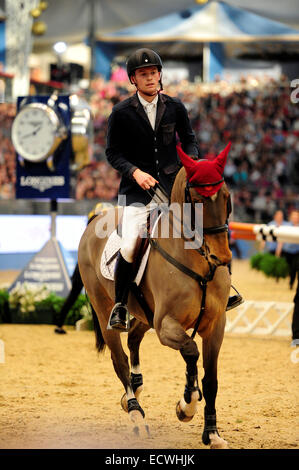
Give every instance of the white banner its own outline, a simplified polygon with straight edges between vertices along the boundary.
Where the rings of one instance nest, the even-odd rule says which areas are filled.
[[[6,23],[5,27],[6,57],[6,72],[14,75],[12,91],[12,95],[15,100],[19,96],[24,96],[29,94],[30,79],[28,61],[29,63],[29,56],[32,50],[32,32],[33,18],[30,13],[38,4],[39,0],[24,0],[21,2],[14,0],[6,0]]]

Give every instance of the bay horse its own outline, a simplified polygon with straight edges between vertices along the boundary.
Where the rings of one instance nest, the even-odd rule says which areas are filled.
[[[142,388],[143,380],[140,367],[139,348],[145,333],[153,327],[162,345],[178,350],[186,363],[186,380],[184,392],[176,407],[177,419],[187,422],[192,419],[203,396],[205,401],[202,440],[204,444],[214,448],[227,448],[227,442],[221,438],[217,429],[215,404],[218,384],[217,377],[217,367],[218,357],[224,335],[227,305],[231,283],[228,267],[232,256],[228,242],[228,205],[230,198],[229,191],[223,179],[223,173],[230,144],[212,161],[202,160],[194,161],[178,147],[178,153],[183,164],[176,176],[171,192],[170,203],[176,203],[181,209],[186,202],[191,204],[191,219],[194,219],[197,203],[201,203],[203,218],[203,236],[200,248],[185,249],[186,236],[170,233],[168,238],[156,235],[149,239],[152,245],[146,268],[139,286],[145,301],[153,315],[152,325],[134,294],[130,292],[128,306],[130,313],[133,317],[127,339],[128,348],[130,353],[130,368],[128,358],[123,349],[119,331],[107,329],[108,319],[114,303],[114,282],[103,277],[100,270],[101,258],[108,236],[115,228],[119,221],[119,211],[115,208],[104,211],[88,224],[79,244],[78,259],[81,276],[88,296],[94,310],[94,324],[97,348],[101,352],[108,345],[116,374],[124,386],[125,392],[121,400],[122,407],[129,415],[136,435],[146,436],[149,431],[144,419],[144,412],[138,401]],[[199,386],[197,364],[200,352],[194,339],[196,332],[202,339],[202,348],[204,375],[202,382],[202,394]],[[105,216],[106,221],[111,222],[107,235],[102,238],[97,231],[97,223]],[[161,227],[165,213],[157,222]],[[191,336],[186,332],[190,329],[194,329]],[[175,226],[175,218],[171,220]]]

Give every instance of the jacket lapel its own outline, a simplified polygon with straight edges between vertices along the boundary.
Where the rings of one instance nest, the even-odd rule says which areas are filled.
[[[166,108],[165,101],[166,100],[164,95],[163,94],[159,94],[158,102],[157,105],[157,109],[155,125],[155,131],[157,131]]]
[[[152,130],[152,128],[150,122],[146,113],[143,107],[138,98],[137,93],[131,97],[131,104],[135,109],[138,115],[149,125],[151,130]]]
[[[159,94],[158,102],[157,105],[157,109],[155,125],[155,131],[157,131],[166,108],[165,102],[166,100],[165,96],[163,94]],[[152,128],[150,122],[146,113],[143,107],[138,98],[137,93],[131,97],[131,105],[135,108],[138,115],[143,118],[148,125],[149,125],[151,130],[152,130]]]

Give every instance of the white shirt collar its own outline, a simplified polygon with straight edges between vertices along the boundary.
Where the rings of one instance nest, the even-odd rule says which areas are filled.
[[[138,97],[142,105],[145,107],[150,104],[151,104],[157,105],[158,97],[158,93],[156,96],[153,100],[154,101],[149,102],[144,99],[139,93],[138,91],[137,93]]]

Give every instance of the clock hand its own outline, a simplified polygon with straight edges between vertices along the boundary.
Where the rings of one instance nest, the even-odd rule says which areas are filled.
[[[35,136],[39,131],[42,127],[42,125],[41,125],[32,132],[23,136],[22,138],[26,138],[31,136]]]

